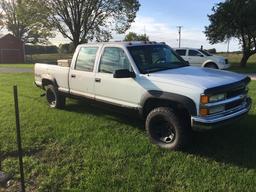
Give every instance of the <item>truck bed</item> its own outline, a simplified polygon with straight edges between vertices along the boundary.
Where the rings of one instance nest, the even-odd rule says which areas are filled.
[[[35,76],[35,82],[37,86],[42,86],[42,79],[46,76],[56,79],[56,80],[58,83],[58,87],[65,90],[65,91],[69,91],[68,77],[69,73],[69,67],[65,67],[61,66],[48,64],[42,63],[36,63],[34,68]]]

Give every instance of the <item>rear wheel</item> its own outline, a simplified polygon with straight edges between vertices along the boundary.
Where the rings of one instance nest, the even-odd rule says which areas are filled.
[[[48,85],[45,87],[46,93],[46,98],[48,103],[51,108],[63,108],[65,105],[65,97],[59,93],[57,89],[52,85]]]
[[[146,122],[146,129],[150,139],[154,144],[156,144],[162,148],[164,148],[172,150],[180,150],[184,148],[188,142],[190,129],[188,128],[187,123],[181,121],[181,119],[173,112],[171,108],[165,107],[160,107],[151,111],[147,117]]]

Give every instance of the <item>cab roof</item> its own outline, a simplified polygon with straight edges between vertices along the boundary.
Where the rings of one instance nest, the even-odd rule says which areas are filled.
[[[82,44],[79,46],[94,45],[121,45],[126,47],[135,46],[152,45],[165,45],[165,42],[161,42],[149,41],[115,41],[111,42],[94,42],[90,43]]]

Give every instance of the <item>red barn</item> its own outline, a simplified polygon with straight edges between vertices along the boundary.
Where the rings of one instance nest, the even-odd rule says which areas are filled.
[[[10,34],[6,34],[8,35],[0,35],[0,63],[24,63],[25,58],[24,49],[24,44],[22,41]]]

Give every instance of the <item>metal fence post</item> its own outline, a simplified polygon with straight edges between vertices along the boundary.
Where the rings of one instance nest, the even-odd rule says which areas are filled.
[[[25,192],[25,184],[24,177],[23,160],[23,154],[21,141],[20,126],[19,110],[18,99],[18,93],[17,86],[15,86],[13,87],[14,95],[15,110],[16,122],[16,131],[17,141],[18,151],[19,161],[20,173],[21,191],[24,192]]]

